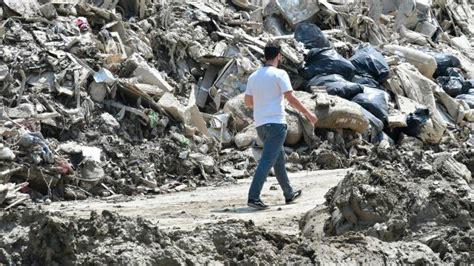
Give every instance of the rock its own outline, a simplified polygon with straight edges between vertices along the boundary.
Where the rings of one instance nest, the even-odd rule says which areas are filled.
[[[235,136],[234,141],[237,147],[241,149],[250,146],[258,136],[257,131],[253,125],[250,125],[241,132],[237,133]]]
[[[290,145],[294,145],[298,143],[303,137],[303,133],[304,129],[302,124],[301,124],[300,120],[296,114],[288,114],[286,118],[287,126],[287,134],[285,142],[285,144]]]
[[[107,94],[107,87],[106,83],[98,83],[94,81],[90,84],[89,96],[90,94],[91,98],[91,99],[97,102],[103,102]]]
[[[442,173],[445,177],[450,178],[454,180],[462,179],[469,183],[471,182],[472,178],[471,173],[465,165],[455,160],[452,155],[448,153],[437,155],[437,156],[433,163],[435,168]]]
[[[223,108],[224,112],[229,113],[232,119],[230,124],[235,131],[240,132],[245,128],[253,123],[253,113],[252,109],[245,107],[244,100],[245,94],[241,94],[227,101]]]
[[[15,159],[15,155],[11,149],[7,147],[6,147],[2,144],[0,144],[0,160],[11,161]]]
[[[102,125],[106,127],[109,131],[110,132],[112,132],[117,129],[120,128],[120,124],[111,114],[107,113],[103,113],[100,117],[101,117]]]

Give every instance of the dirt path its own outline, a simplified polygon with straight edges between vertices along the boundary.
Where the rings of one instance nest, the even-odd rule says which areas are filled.
[[[265,226],[269,229],[290,234],[295,234],[299,233],[298,222],[302,215],[317,205],[323,203],[325,193],[343,178],[348,170],[341,170],[306,172],[301,172],[289,175],[294,187],[303,189],[303,197],[294,204],[286,205],[275,177],[270,177],[265,184],[261,198],[272,207],[268,210],[262,211],[256,211],[246,206],[246,197],[249,185],[250,179],[240,180],[237,184],[228,186],[199,188],[193,191],[144,197],[131,197],[119,196],[106,199],[99,199],[71,202],[59,202],[48,205],[43,205],[46,210],[57,211],[69,215],[88,216],[92,210],[98,211],[107,210],[118,212],[122,215],[134,217],[139,216],[156,222],[159,227],[166,230],[175,229],[190,230],[200,224],[232,219],[253,220],[255,224]]]

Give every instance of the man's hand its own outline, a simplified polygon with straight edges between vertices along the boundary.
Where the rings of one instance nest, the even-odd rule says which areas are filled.
[[[316,115],[315,115],[309,110],[293,95],[292,91],[287,91],[289,92],[284,93],[285,98],[287,99],[291,106],[292,106],[305,116],[308,120],[313,126],[318,122],[318,119]]]
[[[305,114],[306,117],[309,122],[310,122],[314,127],[317,122],[318,122],[318,118],[315,114],[308,112],[310,113]]]

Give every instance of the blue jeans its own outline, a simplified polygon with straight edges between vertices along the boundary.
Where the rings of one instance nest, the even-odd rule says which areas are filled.
[[[275,172],[276,177],[286,199],[293,197],[293,190],[290,184],[285,166],[285,154],[283,145],[286,138],[287,130],[287,124],[276,124],[270,123],[257,127],[257,132],[264,145],[262,156],[259,162],[250,187],[248,196],[249,200],[259,200],[261,191],[271,168],[273,167]]]

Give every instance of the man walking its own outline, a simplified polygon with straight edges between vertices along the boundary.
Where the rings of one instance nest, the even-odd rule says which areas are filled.
[[[276,43],[268,43],[264,49],[264,54],[266,62],[264,67],[260,68],[249,77],[245,94],[245,105],[250,108],[253,108],[253,114],[258,135],[264,144],[262,156],[259,162],[250,187],[248,197],[248,206],[262,210],[269,207],[260,200],[260,194],[269,172],[273,166],[278,182],[282,189],[286,204],[291,203],[303,194],[301,190],[294,191],[290,184],[285,166],[285,154],[283,145],[287,135],[286,115],[284,101],[285,97],[292,106],[300,112],[314,125],[319,119],[312,113],[293,95],[293,91],[288,74],[283,70],[277,68],[282,58],[280,51],[281,47]]]

